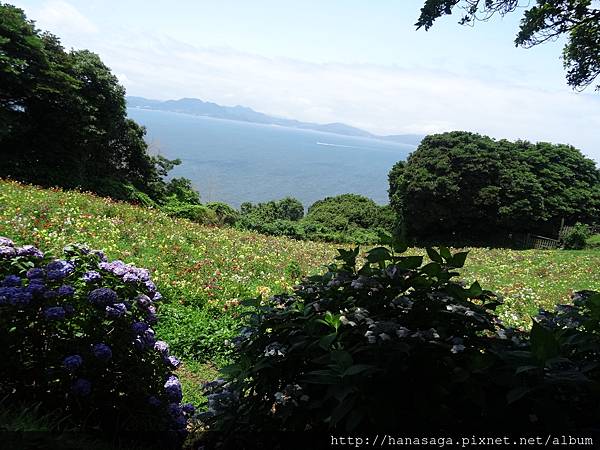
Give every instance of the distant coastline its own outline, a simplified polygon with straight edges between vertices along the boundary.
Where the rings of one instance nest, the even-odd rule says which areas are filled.
[[[280,126],[291,128],[329,133],[338,135],[374,139],[417,147],[425,135],[409,134],[381,136],[341,123],[320,124],[270,116],[247,107],[242,106],[228,107],[192,98],[186,98],[175,100],[160,101],[141,97],[130,96],[126,98],[128,108],[172,112],[241,122]]]

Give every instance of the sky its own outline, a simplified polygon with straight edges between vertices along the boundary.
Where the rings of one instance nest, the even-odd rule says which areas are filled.
[[[523,10],[471,26],[458,26],[459,14],[439,19],[429,32],[414,28],[423,0],[119,0],[8,0],[25,11],[38,27],[58,35],[66,48],[87,49],[98,53],[127,89],[127,94],[156,99],[196,98],[229,106],[242,105],[271,115],[318,123],[341,122],[379,134],[425,134],[455,130],[471,131],[499,138],[572,144],[600,163],[600,93],[590,88],[578,93],[567,86],[560,56],[564,41],[550,42],[530,49],[514,48],[514,40]]]

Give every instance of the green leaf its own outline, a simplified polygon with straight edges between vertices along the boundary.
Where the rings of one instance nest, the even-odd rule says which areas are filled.
[[[331,360],[337,364],[345,369],[353,364],[353,360],[352,356],[349,352],[342,350],[336,350],[331,352],[330,356]]]
[[[391,259],[391,255],[388,249],[384,247],[377,247],[370,250],[367,254],[367,261],[371,263],[381,263]]]
[[[452,256],[448,248],[444,246],[440,246],[439,251],[439,252],[441,256],[446,262],[450,262],[452,260]]]
[[[351,411],[356,401],[356,397],[350,397],[350,398],[341,402],[333,411],[331,417],[331,424],[334,425],[338,423],[342,419]]]
[[[436,262],[441,264],[444,262],[443,261],[440,255],[435,249],[428,247],[426,250],[429,257],[433,262]]]
[[[507,400],[508,404],[511,404],[517,401],[522,398],[532,390],[531,388],[523,386],[520,386],[515,388],[508,392],[507,396]]]
[[[455,268],[461,268],[463,267],[469,252],[468,251],[466,252],[460,252],[455,254],[452,258],[451,265]]]
[[[442,268],[440,264],[436,262],[433,262],[426,265],[421,268],[421,271],[431,277],[439,277],[442,272]]]
[[[539,366],[531,365],[523,365],[525,366],[521,366],[516,369],[515,374],[518,374],[533,370],[539,369]]]
[[[319,347],[323,348],[325,350],[329,350],[332,344],[335,340],[337,336],[337,333],[331,333],[322,337],[319,341]]]
[[[476,297],[480,296],[483,292],[483,290],[480,285],[476,280],[470,287],[467,291],[466,294],[470,297]]]
[[[357,364],[351,366],[347,368],[343,374],[343,376],[350,376],[366,372],[371,372],[377,369],[373,366],[371,365],[361,364]]]
[[[530,334],[531,350],[533,354],[541,363],[545,363],[546,361],[559,355],[560,353],[560,347],[558,342],[552,331],[544,327],[534,320]]]
[[[396,264],[399,268],[408,270],[412,270],[420,267],[423,261],[423,256],[408,256],[406,257],[402,257],[398,258],[398,262]]]
[[[340,377],[333,372],[329,370],[317,370],[306,373],[301,379],[305,382],[313,384],[336,384],[340,382]]]

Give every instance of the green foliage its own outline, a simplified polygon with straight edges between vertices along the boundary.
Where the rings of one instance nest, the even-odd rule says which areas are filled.
[[[341,243],[348,242],[362,244],[379,243],[381,233],[393,229],[396,221],[395,213],[389,206],[380,206],[368,198],[354,194],[344,194],[339,196],[325,198],[314,203],[309,209],[307,214],[304,218],[300,213],[301,204],[295,200],[287,199],[255,205],[248,203],[241,204],[241,218],[236,224],[241,228],[254,230],[264,234],[279,236],[287,236],[292,238]]]
[[[565,249],[583,249],[586,247],[587,239],[591,237],[591,233],[589,228],[586,224],[577,223],[573,228],[563,235],[561,240],[562,244]]]
[[[307,222],[321,225],[334,231],[339,231],[343,232],[356,228],[370,229],[383,228],[390,225],[389,217],[389,213],[385,211],[372,200],[360,195],[354,194],[344,194],[333,197],[328,197],[322,200],[319,200],[309,207],[306,218]]]
[[[446,247],[426,250],[431,261],[423,265],[423,256],[402,256],[383,246],[367,251],[365,264],[357,268],[358,249],[341,251],[327,273],[305,280],[292,295],[276,295],[267,302],[258,299],[245,302],[254,309],[237,341],[236,361],[222,370],[226,379],[207,385],[209,409],[202,417],[211,429],[234,437],[240,433],[283,431],[369,431],[391,429],[467,431],[472,430],[550,431],[557,426],[585,429],[597,423],[600,413],[597,408],[600,358],[597,353],[600,325],[600,294],[575,297],[575,306],[560,307],[555,314],[543,312],[529,334],[504,328],[493,312],[501,300],[476,282],[468,286],[454,280],[468,255],[464,252],[452,254]]]
[[[185,203],[192,205],[196,205],[200,204],[200,194],[194,189],[190,180],[185,178],[173,178],[165,185],[165,194],[168,198],[174,196],[178,202]]]
[[[304,215],[304,208],[301,202],[291,197],[287,197],[281,200],[255,204],[247,202],[243,203],[240,208],[244,221],[249,224],[269,223],[277,221],[299,221]]]
[[[40,404],[44,411],[59,411],[73,428],[118,431],[150,431],[183,430],[187,420],[179,408],[182,393],[167,389],[165,382],[172,377],[172,370],[179,364],[176,358],[169,356],[168,347],[160,348],[151,326],[156,323],[156,302],[161,298],[146,270],[128,266],[119,261],[108,263],[103,253],[78,245],[70,245],[64,248],[64,260],[44,255],[33,246],[16,247],[7,238],[0,238],[0,356],[3,364],[0,368],[0,397],[9,399],[11,403]]]
[[[465,132],[451,132],[426,137],[416,151],[411,154],[405,164],[397,164],[390,173],[390,200],[410,237],[426,241],[465,242],[489,244],[511,232],[537,232],[541,234],[555,234],[563,218],[570,222],[588,222],[596,218],[600,210],[600,173],[594,163],[571,146],[540,143],[497,141],[487,137]]]
[[[563,52],[564,66],[567,72],[567,83],[575,88],[584,88],[591,84],[600,73],[600,11],[591,0],[536,0],[535,5],[528,5],[515,40],[515,45],[527,48],[561,37],[567,37]],[[487,20],[495,14],[504,15],[516,11],[520,5],[518,0],[425,0],[420,16],[416,24],[417,28],[424,27],[428,30],[436,19],[444,15],[452,14],[455,8],[460,8],[464,13],[460,24],[472,24],[477,20]]]
[[[126,117],[125,90],[97,54],[84,50],[66,52],[57,37],[36,29],[33,22],[28,20],[22,10],[0,2],[0,175],[45,186],[60,186],[66,188],[78,188],[122,200],[132,201],[144,204],[150,199],[159,203],[167,194],[164,179],[167,170],[180,162],[149,156],[144,138],[145,129]]]
[[[175,195],[166,198],[166,203],[161,208],[165,213],[172,217],[182,218],[190,220],[194,222],[207,225],[216,224],[218,223],[217,213],[213,210],[204,205],[199,204],[187,203],[179,201]]]
[[[234,225],[239,218],[239,213],[229,205],[221,202],[211,202],[204,205],[216,213],[217,220],[220,225]]]

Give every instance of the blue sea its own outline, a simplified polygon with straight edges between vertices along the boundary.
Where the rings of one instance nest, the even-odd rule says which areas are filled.
[[[203,202],[222,201],[236,207],[247,201],[255,203],[291,196],[297,198],[307,207],[319,199],[345,193],[357,193],[371,198],[380,204],[387,204],[387,175],[394,163],[407,157],[414,147],[375,139],[351,137],[314,131],[210,118],[177,113],[130,108],[128,112],[129,116],[147,128],[147,139],[151,151],[172,159],[179,158],[182,162],[169,175],[189,178],[200,193]]]

